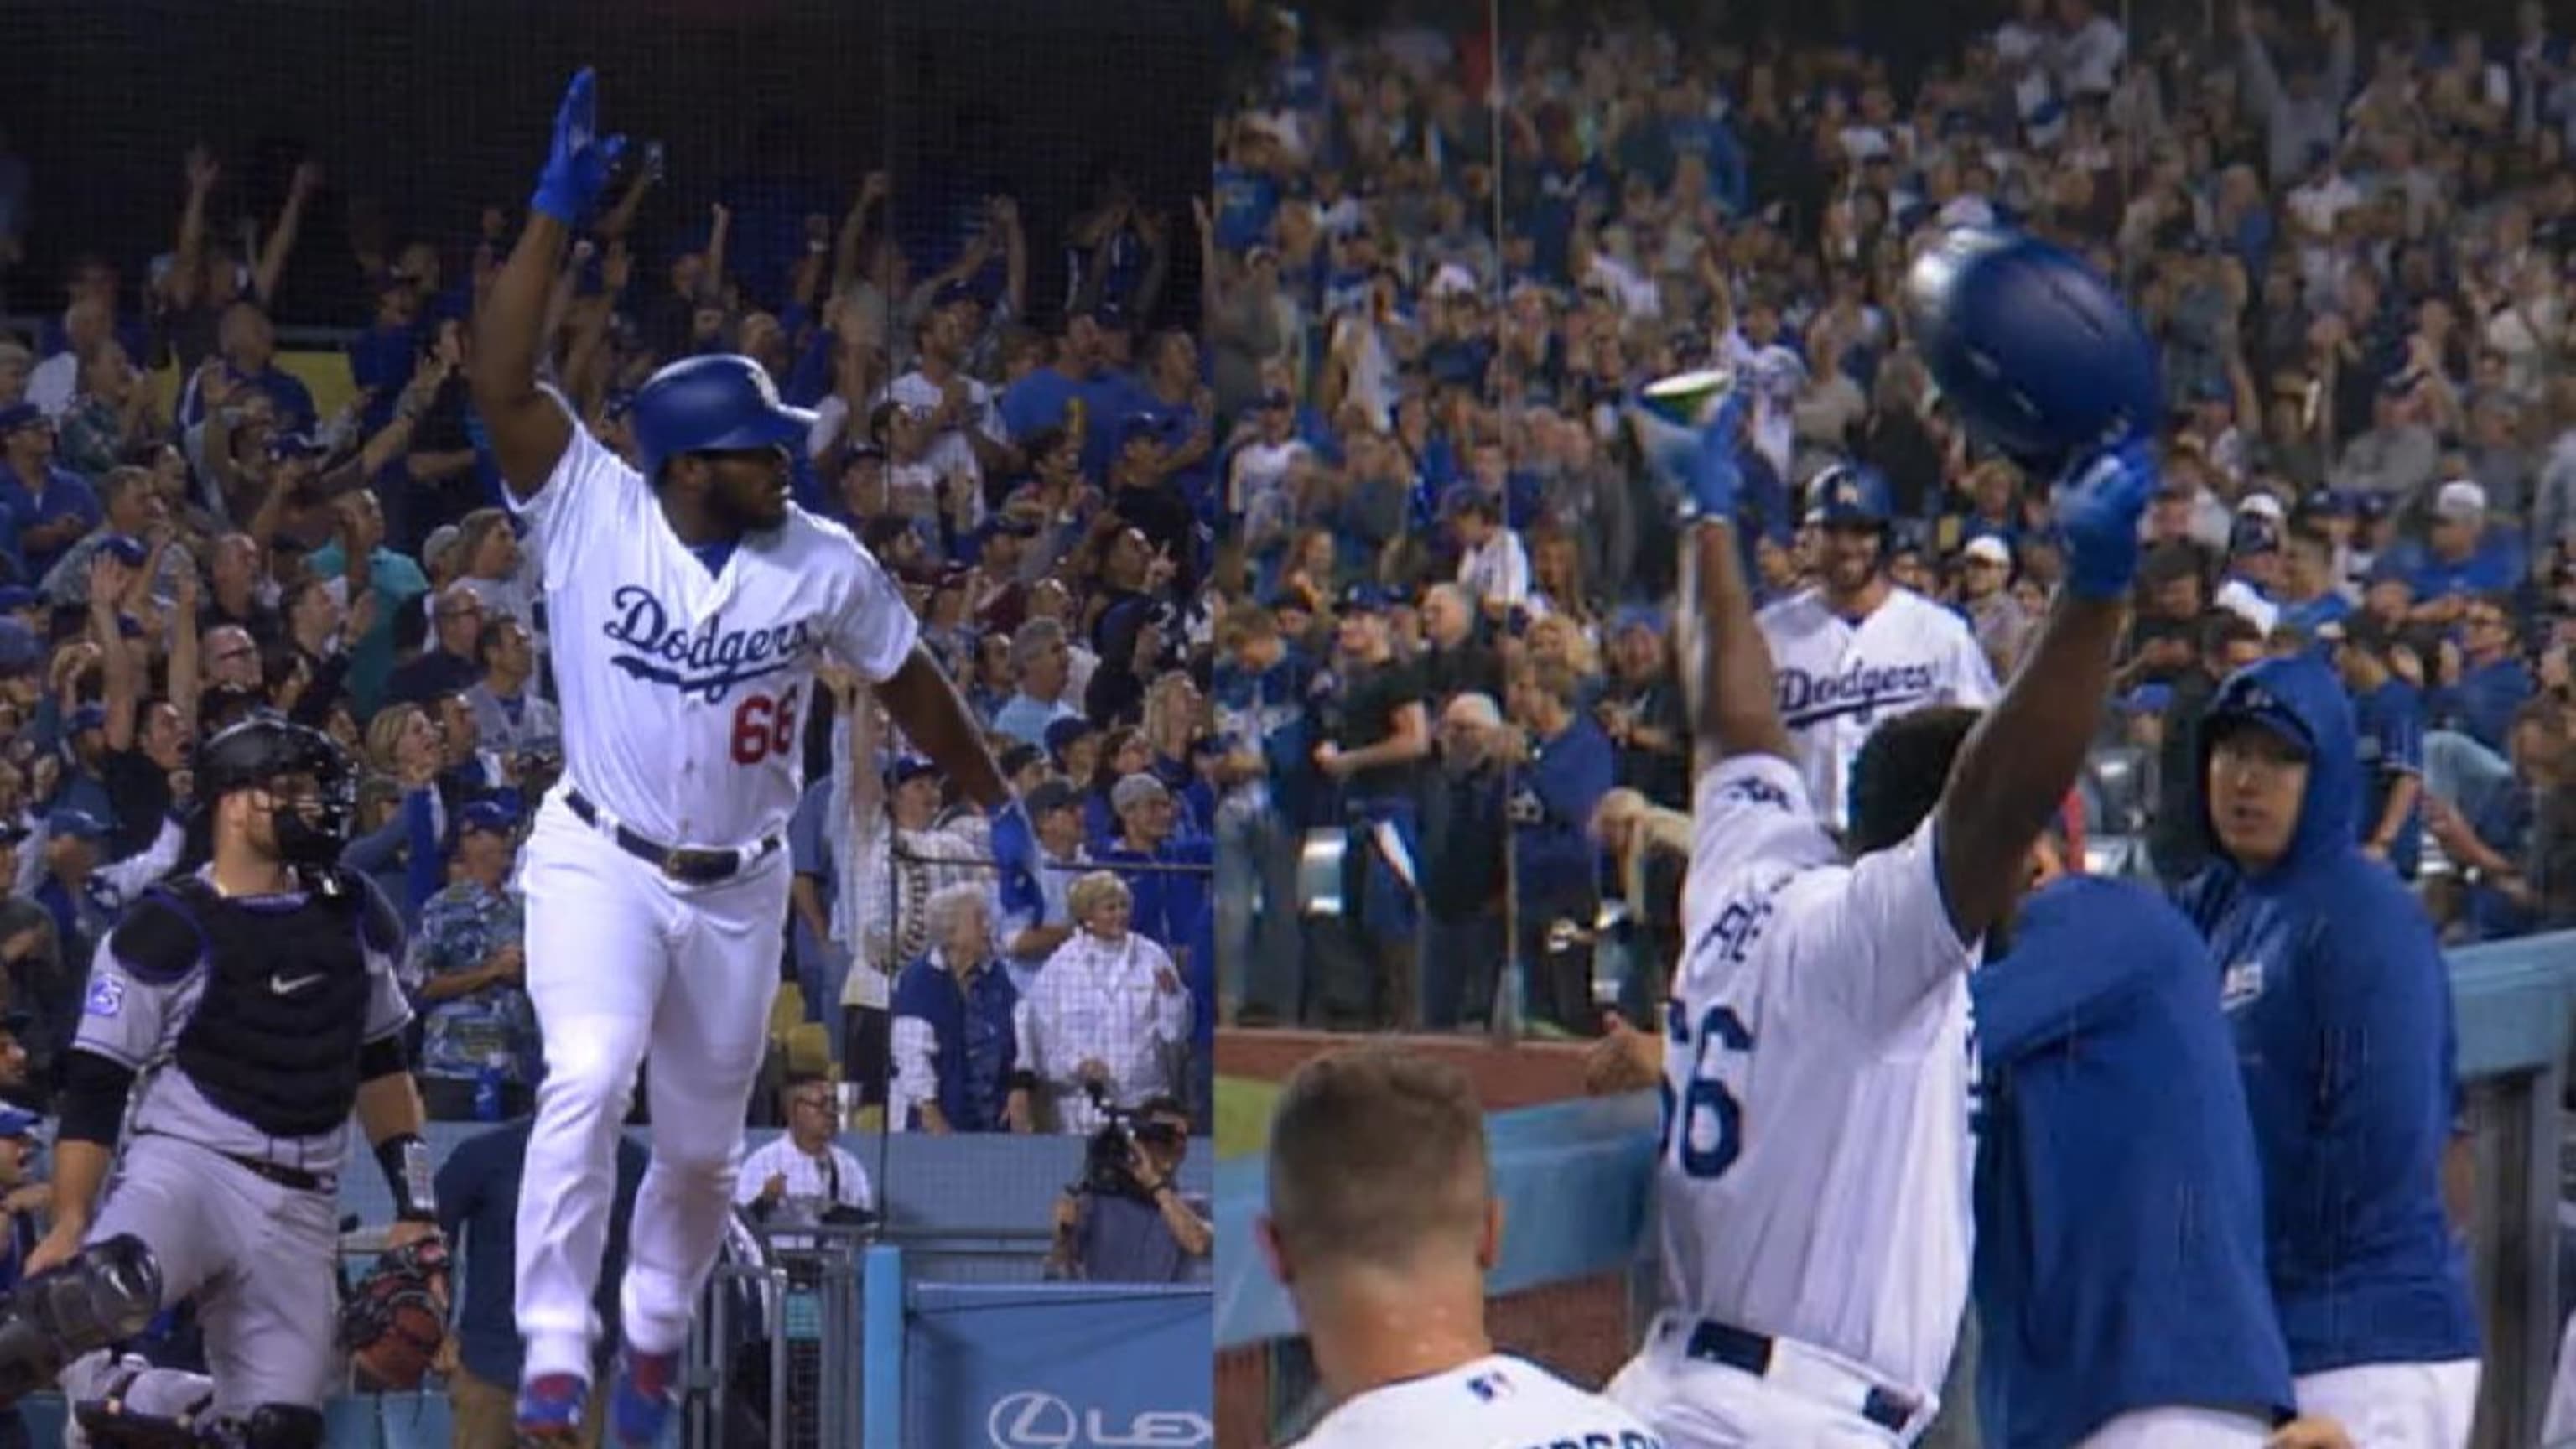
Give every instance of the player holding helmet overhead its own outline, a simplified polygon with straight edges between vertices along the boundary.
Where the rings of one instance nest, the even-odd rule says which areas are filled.
[[[514,509],[530,523],[544,578],[566,737],[565,773],[538,813],[525,855],[527,989],[541,1021],[546,1064],[520,1200],[516,1317],[527,1347],[517,1420],[523,1440],[559,1444],[576,1435],[593,1375],[593,1300],[612,1204],[615,1147],[641,1061],[651,1052],[652,1161],[636,1201],[620,1309],[624,1337],[611,1420],[621,1443],[654,1443],[669,1420],[679,1351],[726,1228],[745,1109],[764,1051],[791,874],[783,833],[801,792],[803,724],[827,656],[867,677],[901,732],[994,817],[993,849],[1006,870],[1027,870],[1035,849],[1024,817],[950,682],[917,641],[917,623],[893,581],[847,532],[789,502],[790,466],[814,416],[782,405],[767,374],[749,357],[699,356],[664,367],[633,399],[634,466],[607,450],[536,377],[548,305],[574,227],[604,189],[624,139],[597,134],[594,76],[583,70],[565,94],[527,224],[480,312],[470,380]]]
[[[1967,1297],[1970,1241],[1968,968],[2024,890],[2030,846],[2078,772],[2098,721],[2138,554],[2138,522],[2155,481],[2145,450],[2062,440],[2067,580],[2022,670],[1989,715],[1949,708],[1911,712],[1878,726],[1855,762],[1846,855],[1797,766],[1733,529],[1743,400],[1730,391],[1705,427],[1660,461],[1686,481],[1684,660],[1699,770],[1684,907],[1685,953],[1659,1033],[1616,1032],[1598,1052],[1609,1077],[1664,1079],[1666,1125],[1657,1174],[1665,1307],[1610,1391],[1674,1446],[1911,1444],[1932,1419]],[[1950,322],[1954,284],[1918,299],[1917,332]],[[1650,391],[1650,407],[1684,404],[1713,380],[1675,379]],[[2066,285],[2103,287],[2066,261]]]
[[[204,868],[149,890],[98,948],[69,1060],[54,1175],[54,1228],[27,1260],[28,1279],[0,1308],[0,1400],[25,1392],[77,1357],[138,1332],[159,1309],[193,1297],[205,1336],[215,1399],[203,1442],[271,1449],[316,1449],[325,1442],[322,1407],[337,1383],[338,1185],[352,1110],[384,1170],[399,1216],[390,1243],[427,1243],[438,1236],[421,1108],[403,1041],[411,1016],[394,972],[402,947],[400,919],[364,877],[337,866],[354,806],[354,772],[344,752],[323,733],[271,717],[257,717],[219,733],[198,755],[198,790],[211,816],[212,858]]]
[[[1993,700],[1997,687],[1985,654],[1959,615],[1894,582],[1888,569],[1893,550],[1891,506],[1884,477],[1864,466],[1842,462],[1822,470],[1810,484],[1811,514],[1821,514],[1823,544],[1819,584],[1762,609],[1758,620],[1772,657],[1779,715],[1795,744],[1808,794],[1830,829],[1846,825],[1850,769],[1872,730],[1888,719],[1938,704],[1983,708]]]

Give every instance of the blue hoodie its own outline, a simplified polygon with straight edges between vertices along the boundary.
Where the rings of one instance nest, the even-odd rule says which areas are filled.
[[[2264,1177],[2266,1252],[2272,1290],[2295,1373],[2303,1375],[2363,1364],[2454,1361],[2478,1355],[2478,1334],[2462,1258],[2448,1227],[2440,1194],[2441,1165],[2456,1107],[2455,1028],[2445,962],[2423,909],[2389,868],[2362,855],[2355,837],[2360,768],[2353,712],[2332,671],[2312,657],[2265,660],[2227,679],[2212,702],[2199,746],[2202,770],[2229,717],[2256,722],[2306,747],[2310,759],[2298,824],[2284,858],[2258,873],[2240,869],[2218,845],[2211,865],[2183,889],[2178,903],[2208,938],[2234,1034]]]

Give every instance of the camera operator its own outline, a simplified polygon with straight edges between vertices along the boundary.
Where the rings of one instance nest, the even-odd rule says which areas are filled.
[[[1213,1233],[1205,1204],[1183,1196],[1176,1180],[1187,1151],[1189,1116],[1178,1098],[1159,1094],[1131,1112],[1110,1106],[1095,1092],[1095,1101],[1110,1121],[1088,1140],[1084,1180],[1066,1190],[1056,1205],[1054,1245],[1046,1265],[1048,1279],[1137,1283],[1188,1282],[1196,1264],[1210,1255]]]

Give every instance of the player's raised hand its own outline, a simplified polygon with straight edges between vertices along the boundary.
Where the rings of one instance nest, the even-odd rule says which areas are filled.
[[[1712,370],[1681,373],[1646,385],[1632,414],[1632,426],[1653,473],[1673,498],[1679,515],[1685,518],[1733,519],[1742,487],[1741,445],[1748,395],[1730,372]]]
[[[2078,460],[2061,479],[2054,504],[2054,513],[2065,544],[2066,586],[2076,597],[2099,601],[2119,600],[2128,594],[2141,555],[2140,521],[2159,480],[2152,450],[2145,443],[2131,443]]]
[[[571,81],[558,110],[549,155],[531,202],[531,210],[570,226],[576,224],[600,197],[627,141],[622,135],[598,135],[595,71],[585,66]]]

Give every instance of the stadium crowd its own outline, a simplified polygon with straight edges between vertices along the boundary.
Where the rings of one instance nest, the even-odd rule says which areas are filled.
[[[1687,736],[1668,650],[1675,553],[1626,418],[1642,382],[1690,367],[1728,367],[1755,396],[1745,536],[1765,602],[1827,582],[1842,519],[1810,487],[1821,474],[1865,479],[1889,576],[1956,611],[1997,678],[2008,677],[2062,565],[2048,535],[2045,484],[1967,442],[1907,342],[1896,288],[1909,259],[1945,225],[2008,223],[2068,244],[2125,285],[2161,346],[2169,407],[2136,618],[2084,825],[2101,862],[2179,882],[2205,857],[2193,727],[2226,671],[2268,653],[2319,652],[2343,679],[2365,736],[2363,843],[2411,881],[2452,942],[2576,924],[2576,369],[2576,73],[2563,20],[2528,2],[2495,34],[2437,19],[2384,23],[2330,3],[2238,4],[2134,36],[2094,0],[2027,0],[1929,65],[1893,65],[1860,40],[1810,42],[1745,27],[1660,28],[1621,6],[1491,36],[1398,9],[1354,20],[1240,3],[1212,204],[1200,217],[1225,497],[1243,522],[1243,603],[1218,622],[1217,707],[1269,811],[1223,822],[1268,899],[1308,906],[1241,923],[1240,1022],[1445,1028],[1484,1021],[1506,956],[1527,964],[1529,1015],[1586,1034],[1614,998],[1637,1020],[1678,949],[1670,811],[1688,809]]]
[[[1090,1130],[1089,1079],[1129,1106],[1168,1095],[1201,1105],[1213,1011],[1208,838],[1222,795],[1203,694],[1208,623],[1192,603],[1214,559],[1213,418],[1191,329],[1167,326],[1172,226],[1110,172],[1048,266],[1010,196],[984,196],[951,227],[896,223],[894,188],[872,173],[838,216],[676,212],[653,154],[632,167],[559,280],[545,370],[573,412],[612,447],[631,448],[628,403],[657,366],[701,351],[743,352],[818,420],[795,466],[799,502],[849,528],[895,574],[1028,802],[1050,869],[1004,883],[989,868],[985,821],[892,732],[847,673],[803,712],[741,725],[734,750],[802,750],[811,787],[789,830],[796,880],[779,952],[787,1002],[773,1081],[834,1074],[916,1131]],[[467,249],[402,238],[308,163],[269,215],[206,148],[185,156],[167,238],[83,237],[59,288],[20,269],[13,294],[46,308],[0,350],[0,938],[9,1032],[30,1060],[4,1092],[35,1110],[79,1018],[90,951],[146,884],[190,859],[191,749],[256,709],[325,728],[362,761],[361,825],[346,862],[372,875],[405,915],[422,1087],[433,1118],[499,1121],[528,1111],[539,1040],[527,995],[513,860],[537,804],[564,769],[542,588],[466,389],[467,320],[507,248],[511,217],[488,208]],[[345,337],[345,360],[283,347],[274,318],[295,252],[324,245],[313,215],[343,213],[368,308],[318,335]],[[46,227],[16,161],[5,173],[10,262]],[[1063,296],[1031,294],[1061,271]]]

